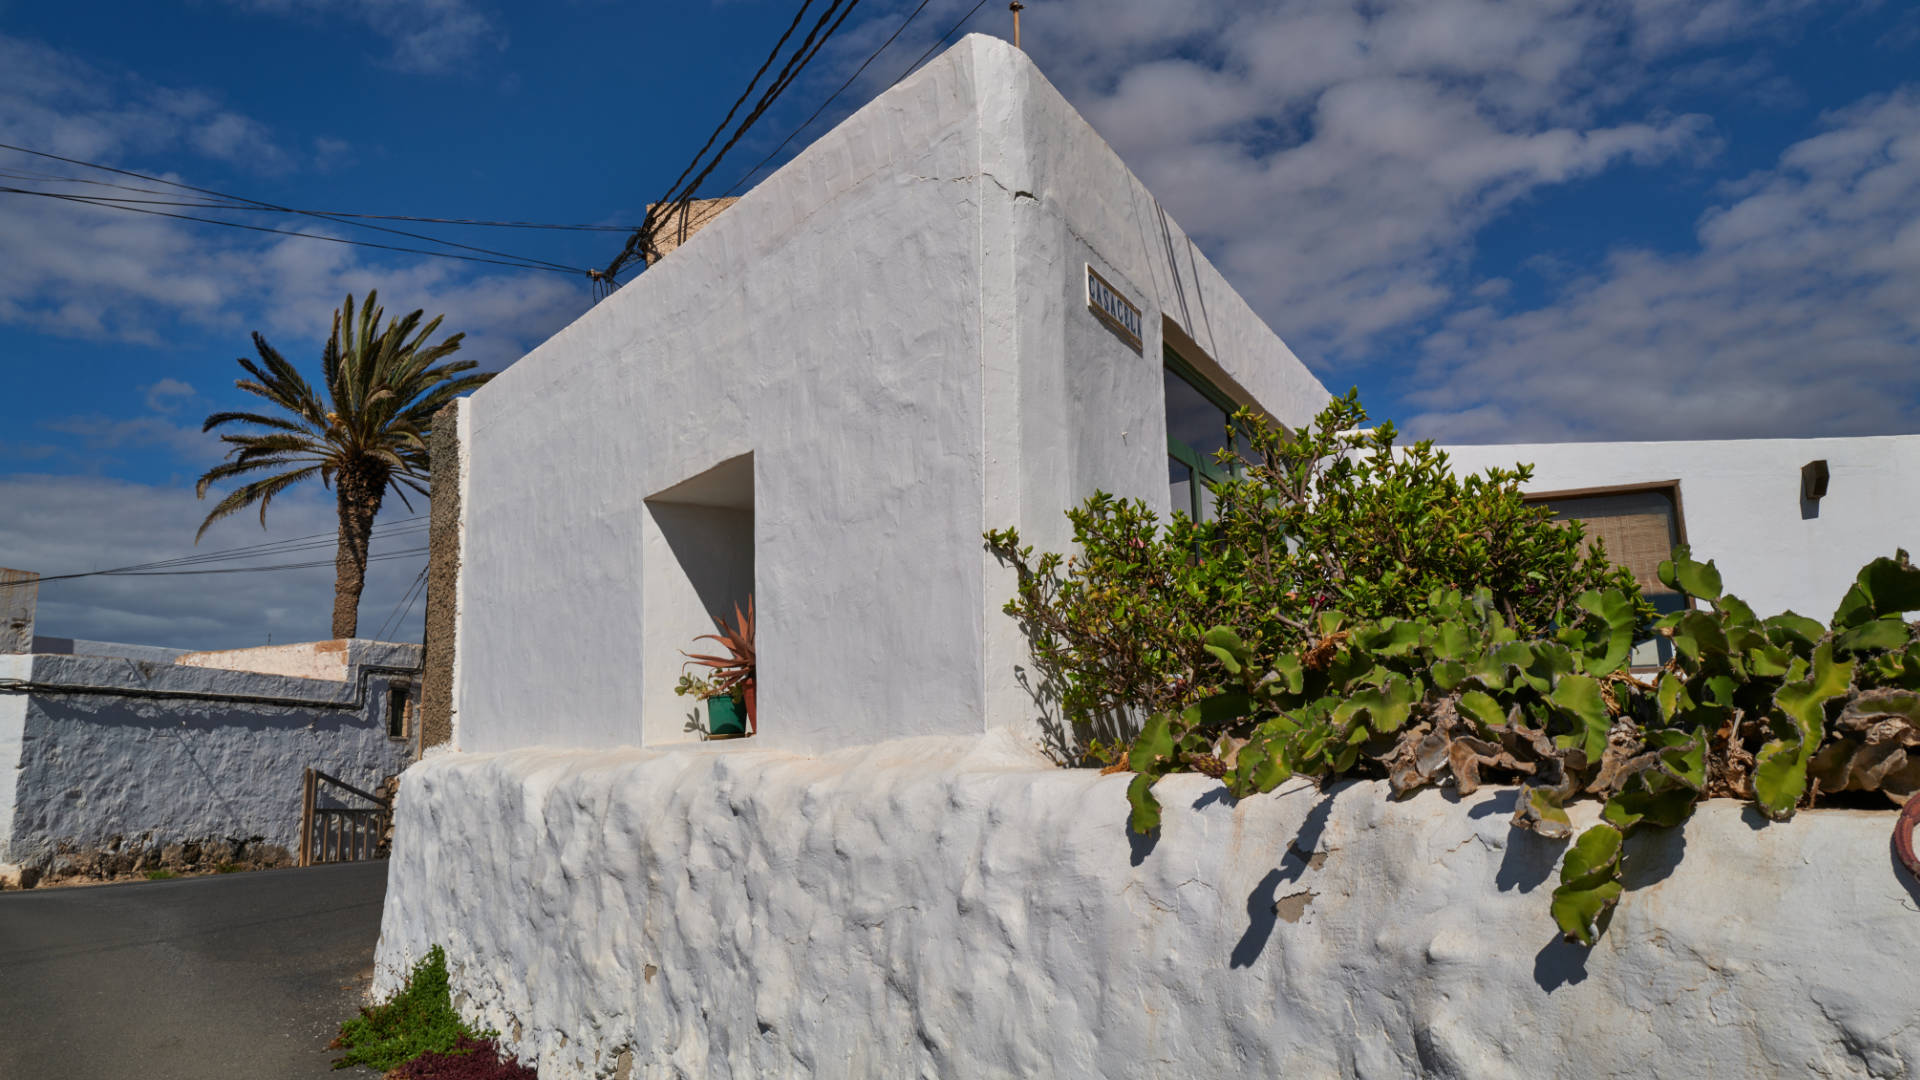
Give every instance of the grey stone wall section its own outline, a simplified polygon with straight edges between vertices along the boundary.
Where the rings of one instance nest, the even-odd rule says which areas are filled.
[[[0,568],[0,653],[23,654],[33,652],[35,619],[39,575],[33,572]]]
[[[455,652],[456,590],[460,569],[460,440],[458,402],[450,403],[435,414],[429,445],[431,462],[431,497],[428,540],[429,552],[424,641],[425,651],[419,745],[420,750],[449,742],[452,737],[452,678]]]

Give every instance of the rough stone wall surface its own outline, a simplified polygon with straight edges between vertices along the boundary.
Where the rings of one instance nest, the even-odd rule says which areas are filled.
[[[13,672],[0,668],[0,679],[15,678],[34,686],[79,686],[85,691],[36,690],[0,692],[0,761],[14,766],[4,774],[9,797],[0,801],[9,811],[0,863],[32,872],[55,871],[64,859],[82,873],[103,853],[162,850],[173,845],[237,841],[296,849],[303,771],[314,766],[369,790],[384,777],[401,772],[412,758],[409,742],[388,738],[385,724],[386,676],[369,676],[363,699],[356,684],[134,661],[64,656],[11,657]],[[356,642],[377,660],[409,659],[417,667],[419,648]],[[270,700],[308,700],[314,705],[265,704]],[[327,702],[359,703],[356,709],[325,708]]]
[[[334,640],[228,650],[189,652],[173,658],[172,662],[185,666],[323,680],[344,681],[349,673],[349,648],[353,639]]]
[[[424,631],[424,666],[418,750],[450,742],[452,735],[453,671],[456,646],[457,596],[460,569],[461,493],[461,402],[446,405],[434,415],[430,443],[432,470],[428,538],[429,560]]]
[[[1556,940],[1547,905],[1562,847],[1508,827],[1514,791],[1488,788],[1463,801],[1435,791],[1393,803],[1379,783],[1344,784],[1326,795],[1301,782],[1235,805],[1215,782],[1191,774],[1161,781],[1166,823],[1156,844],[1134,843],[1124,830],[1126,777],[1047,769],[1009,737],[910,739],[811,758],[754,750],[443,753],[412,767],[403,786],[375,990],[386,994],[432,943],[446,946],[460,1006],[550,1078],[612,1076],[629,1054],[632,1077],[1552,1077],[1898,1077],[1920,1068],[1920,988],[1899,959],[1920,954],[1916,893],[1889,859],[1890,813],[1827,811],[1764,827],[1737,803],[1709,802],[1684,829],[1631,840],[1628,896],[1610,930],[1590,954]]]

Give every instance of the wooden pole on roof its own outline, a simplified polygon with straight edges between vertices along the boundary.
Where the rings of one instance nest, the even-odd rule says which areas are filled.
[[[1025,5],[1019,0],[1012,0],[1008,9],[1013,13],[1013,43],[1016,48],[1021,48],[1020,13]]]

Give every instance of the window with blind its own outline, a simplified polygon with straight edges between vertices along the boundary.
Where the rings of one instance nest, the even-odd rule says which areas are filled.
[[[1608,560],[1629,569],[1647,598],[1662,615],[1685,608],[1685,598],[1659,581],[1657,566],[1669,558],[1673,547],[1685,542],[1684,519],[1681,510],[1678,480],[1651,484],[1590,490],[1540,493],[1528,496],[1527,502],[1548,507],[1559,518],[1581,521],[1585,532],[1583,548],[1590,550],[1596,543],[1603,544]],[[1671,658],[1671,644],[1663,637],[1638,643],[1630,661],[1634,667],[1654,667]]]

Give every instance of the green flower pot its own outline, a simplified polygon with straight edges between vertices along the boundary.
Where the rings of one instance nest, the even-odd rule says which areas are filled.
[[[746,733],[745,711],[741,703],[730,696],[722,695],[706,699],[709,736],[740,736]]]

